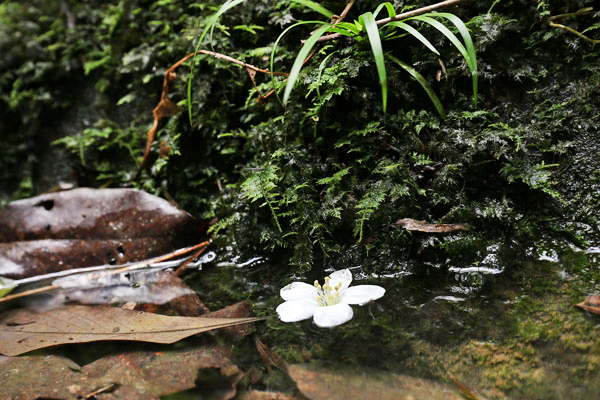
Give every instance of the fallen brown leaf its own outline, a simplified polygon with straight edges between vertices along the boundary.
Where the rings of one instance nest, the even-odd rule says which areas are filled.
[[[206,234],[206,224],[198,221],[187,213],[174,207],[165,200],[141,191],[130,189],[98,189],[80,188],[67,191],[46,194],[31,198],[12,202],[0,209],[0,276],[17,279],[70,269],[106,264],[119,264],[147,259],[200,241]]]
[[[576,304],[576,306],[581,308],[585,310],[596,314],[600,314],[600,296],[598,295],[589,295],[586,300],[580,303]]]
[[[391,400],[406,399],[449,400],[461,400],[462,398],[457,392],[450,387],[434,381],[386,372],[372,369],[362,366],[352,367],[345,365],[338,365],[326,367],[316,364],[298,364],[288,366],[289,375],[297,384],[298,388],[303,395],[312,400],[333,400],[366,399]]]
[[[152,312],[167,315],[174,315],[190,317],[196,317],[204,314],[210,311],[194,291],[190,288],[172,271],[162,271],[163,278],[162,282],[153,286],[152,290],[157,293],[164,293],[164,298],[168,298],[173,288],[182,291],[187,289],[189,292],[181,296],[174,297],[169,301],[163,304],[149,303],[143,303],[143,299],[139,301],[142,303],[136,305],[135,309],[139,311]],[[251,315],[244,315],[245,318]]]
[[[120,387],[108,396],[103,396],[102,399],[128,399],[133,397],[126,392],[132,392],[139,396],[141,394],[150,394],[157,397],[194,388],[204,372],[198,370],[217,369],[218,382],[211,381],[211,388],[205,389],[217,389],[217,393],[212,393],[210,399],[230,399],[236,394],[234,383],[241,378],[241,372],[231,361],[230,350],[224,347],[212,345],[188,349],[163,352],[144,351],[130,352],[114,355],[110,355],[85,366],[82,370],[83,374],[93,379],[94,385],[99,386],[117,383]],[[86,388],[93,387],[87,383]]]
[[[257,321],[264,318],[217,318],[168,316],[103,306],[67,306],[44,312],[38,312],[27,309],[12,310],[0,315],[0,353],[11,356],[22,354],[36,349],[63,344],[89,342],[104,340],[120,340],[141,341],[157,343],[172,343],[193,335],[215,329]]]
[[[417,231],[429,233],[444,233],[451,232],[459,230],[463,230],[465,231],[470,230],[470,226],[466,224],[431,224],[424,221],[421,221],[409,218],[404,218],[395,222],[396,226],[401,227],[407,230],[412,231]]]
[[[304,400],[304,397],[299,397],[284,393],[278,392],[263,391],[255,390],[241,392],[236,398],[238,400]]]
[[[226,307],[217,311],[207,313],[201,317],[214,318],[246,318],[252,316],[252,308],[250,304],[244,301],[242,301]],[[232,339],[238,340],[256,331],[254,324],[244,324],[228,327],[223,329],[223,332]]]

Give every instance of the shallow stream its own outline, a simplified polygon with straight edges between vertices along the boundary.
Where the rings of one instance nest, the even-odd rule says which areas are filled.
[[[352,269],[355,284],[378,284],[388,290],[382,299],[362,307],[354,306],[354,319],[348,323],[332,329],[317,328],[311,320],[286,325],[274,317],[259,327],[258,337],[289,364],[313,362],[322,365],[343,365],[358,372],[368,367],[382,372],[427,379],[455,387],[452,378],[469,389],[480,399],[571,399],[600,398],[600,341],[597,334],[600,323],[600,317],[574,307],[588,295],[600,292],[600,264],[596,252],[567,248],[559,252],[551,251],[534,260],[516,262],[503,270],[488,268],[453,269],[429,267],[380,275],[366,274],[359,268]],[[250,262],[218,262],[202,271],[204,282],[199,289],[211,298],[243,298],[255,302],[255,311],[260,315],[269,315],[280,302],[277,268],[264,259],[255,259]],[[274,373],[263,378],[269,390],[289,390],[283,378]],[[248,369],[252,357],[244,353],[253,349],[238,344],[233,356]],[[323,278],[308,276],[306,281]]]

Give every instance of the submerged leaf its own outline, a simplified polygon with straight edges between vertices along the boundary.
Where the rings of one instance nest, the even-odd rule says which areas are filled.
[[[22,399],[50,398],[57,399],[75,399],[90,398],[92,393],[98,394],[93,398],[152,399],[194,388],[197,384],[197,380],[205,374],[215,376],[210,372],[216,368],[219,372],[218,394],[228,393],[228,397],[213,397],[216,393],[209,393],[211,398],[231,398],[235,393],[234,383],[239,379],[239,370],[231,361],[230,351],[224,347],[211,345],[172,351],[131,351],[119,354],[110,354],[82,367],[76,363],[64,357],[54,355],[11,357],[0,356],[0,373],[3,398]]]
[[[110,307],[67,306],[62,308],[44,312],[38,312],[26,309],[13,310],[0,315],[0,353],[11,356],[22,354],[37,349],[63,344],[89,342],[104,340],[127,340],[169,344],[196,334],[212,330],[261,320],[263,318],[214,318],[192,317],[174,317]]]
[[[362,366],[358,368],[339,365],[327,368],[318,364],[298,364],[288,366],[289,375],[297,383],[299,391],[305,396],[313,400],[343,400],[357,398],[385,400],[394,400],[401,399],[458,400],[463,399],[456,391],[440,383],[424,379],[375,370]]]

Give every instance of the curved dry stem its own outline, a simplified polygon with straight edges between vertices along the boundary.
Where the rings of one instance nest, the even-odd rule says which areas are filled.
[[[185,62],[197,54],[204,54],[228,61],[241,66],[246,69],[267,74],[272,73],[267,69],[262,69],[229,56],[211,51],[207,50],[199,50],[183,57],[166,70],[163,82],[161,98],[158,104],[153,111],[154,123],[147,133],[147,141],[142,161],[131,181],[137,180],[148,159],[153,141],[159,124],[160,119],[175,115],[179,110],[176,104],[168,98],[169,84],[176,76],[174,71]],[[274,75],[287,76],[287,73],[279,72],[273,72]]]
[[[599,44],[600,40],[590,38],[574,29],[567,26],[549,21],[549,25],[552,27],[564,30],[569,32],[590,43],[595,44]]]

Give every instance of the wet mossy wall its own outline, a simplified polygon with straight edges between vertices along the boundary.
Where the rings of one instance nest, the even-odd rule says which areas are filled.
[[[10,1],[0,4],[0,90],[0,174],[3,202],[36,194],[64,181],[83,186],[132,186],[175,199],[185,209],[206,220],[219,218],[214,230],[219,249],[230,245],[233,254],[266,255],[285,267],[281,275],[358,265],[375,272],[487,263],[504,267],[517,257],[535,255],[561,242],[584,246],[600,241],[600,182],[598,152],[600,110],[600,71],[597,47],[548,23],[548,17],[594,5],[592,1],[466,1],[442,11],[453,12],[467,23],[476,45],[479,71],[479,106],[473,107],[471,81],[466,63],[449,42],[432,30],[421,30],[441,52],[441,62],[410,36],[383,42],[384,50],[417,68],[432,85],[449,115],[442,120],[419,85],[405,71],[388,63],[388,109],[383,113],[377,74],[368,43],[344,39],[323,43],[305,68],[286,108],[275,98],[259,103],[257,90],[265,95],[271,88],[271,78],[257,74],[255,87],[244,69],[207,55],[198,56],[191,88],[191,125],[186,106],[190,62],[179,68],[170,88],[170,98],[182,108],[178,115],[161,121],[149,164],[138,181],[131,181],[142,156],[152,110],[159,100],[165,70],[194,49],[195,39],[221,2],[151,1],[125,0],[117,1]],[[214,50],[266,69],[276,36],[294,21],[321,19],[317,14],[290,1],[259,1],[243,3],[223,16],[213,35]],[[301,43],[315,27],[308,25],[293,29],[279,44],[274,69],[288,72]],[[436,235],[407,232],[394,224],[403,217],[433,222],[470,224],[470,231]],[[560,22],[580,32],[596,27],[600,18],[595,13],[565,18]],[[350,10],[349,21],[377,7],[377,1],[360,1]],[[414,1],[394,1],[398,12],[426,4]],[[341,12],[345,1],[323,1],[324,7]],[[584,34],[596,38],[598,29],[590,29]]]

